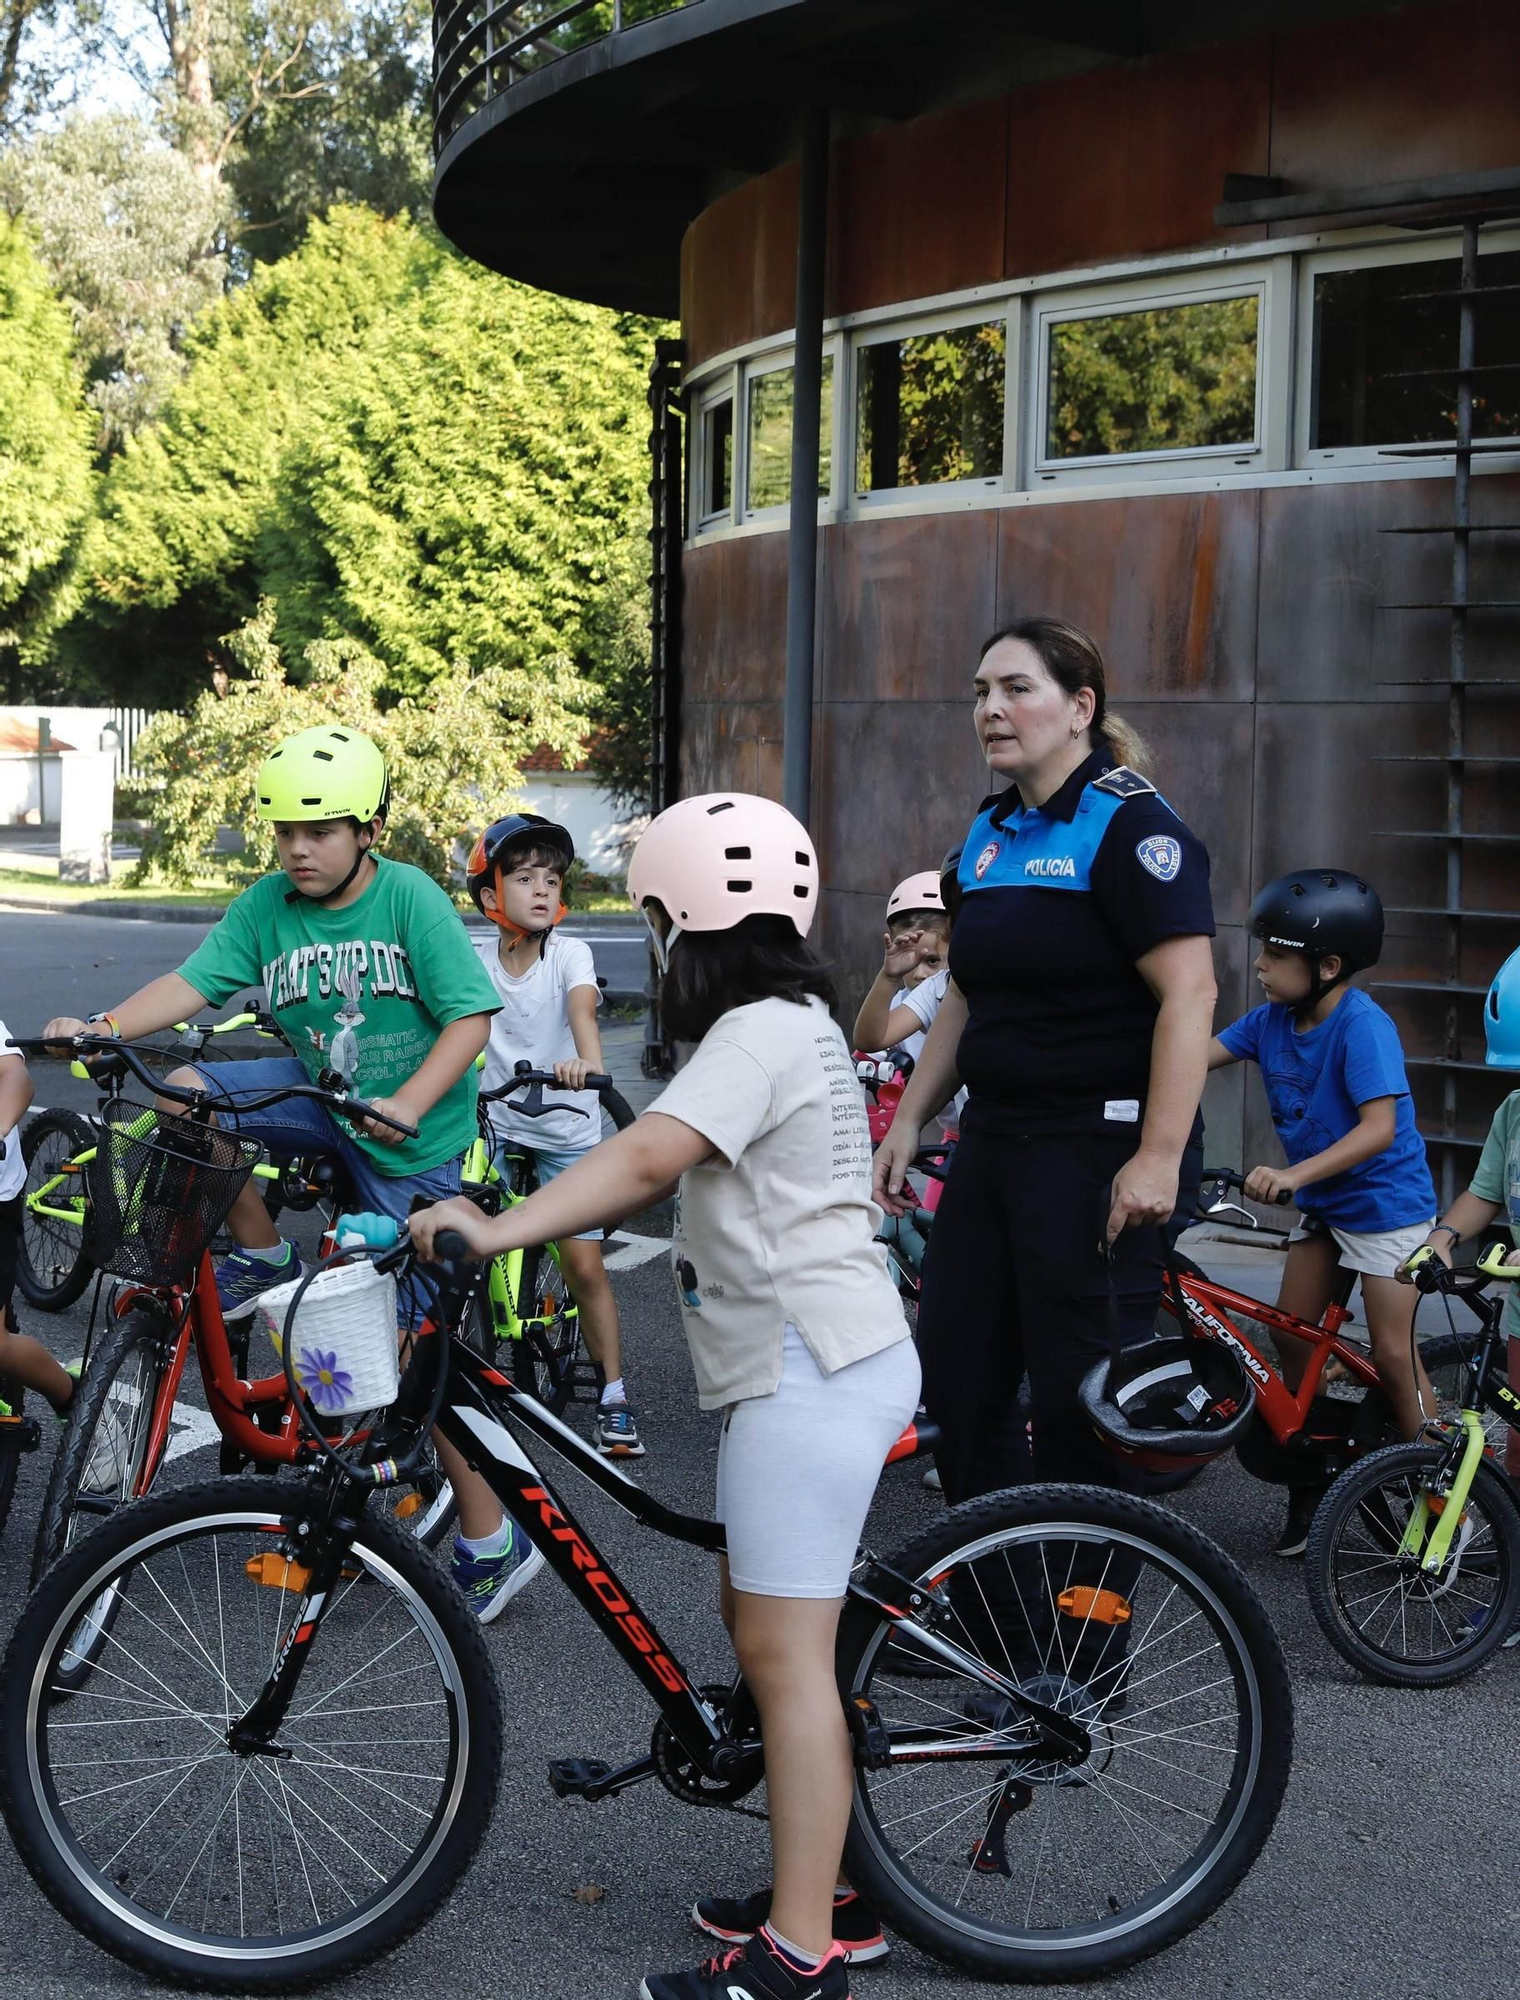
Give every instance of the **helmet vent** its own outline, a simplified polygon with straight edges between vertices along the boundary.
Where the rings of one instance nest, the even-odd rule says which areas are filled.
[[[323,761],[330,762],[334,761],[332,753],[320,750],[315,750],[313,754],[314,761]]]
[[[795,854],[795,860],[798,865],[805,868],[810,866],[810,857],[805,852],[798,850]]]
[[[806,898],[810,892],[805,884],[799,884],[794,886],[793,895],[799,898]]]
[[[303,797],[301,802],[303,805],[318,806],[323,803],[322,799],[320,795],[309,796]]]
[[[734,802],[730,800],[723,800],[707,809],[709,816],[714,816],[720,813],[734,809]]]
[[[752,849],[748,846],[736,846],[725,849],[725,859],[732,861],[747,860],[752,859]]]
[[[753,886],[752,881],[746,880],[730,880],[725,884],[729,893],[751,893]]]

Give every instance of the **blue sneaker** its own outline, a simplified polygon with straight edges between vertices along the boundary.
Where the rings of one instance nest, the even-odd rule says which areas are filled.
[[[304,1268],[294,1246],[287,1242],[284,1247],[286,1253],[284,1263],[277,1263],[234,1246],[214,1273],[224,1323],[231,1323],[250,1314],[263,1293],[300,1277]]]
[[[456,1537],[453,1547],[450,1569],[452,1579],[481,1623],[490,1623],[542,1568],[545,1557],[513,1524],[511,1539],[503,1552],[493,1555],[475,1555]]]
[[[637,1457],[645,1455],[645,1448],[639,1436],[632,1408],[625,1402],[600,1404],[594,1428],[594,1436],[597,1450],[604,1455],[615,1457]]]

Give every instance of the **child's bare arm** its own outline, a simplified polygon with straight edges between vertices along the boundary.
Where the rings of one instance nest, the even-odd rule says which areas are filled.
[[[156,979],[109,1010],[117,1032],[124,1039],[137,1039],[191,1019],[206,1006],[206,998],[177,973],[168,973]],[[64,1016],[51,1020],[44,1031],[45,1037],[66,1040],[86,1030],[86,1024],[81,1018]]]
[[[602,1072],[605,1067],[597,1017],[598,994],[594,987],[582,985],[570,989],[566,997],[567,1015],[577,1053],[577,1060],[555,1063],[554,1073],[558,1081],[569,1090],[584,1089],[586,1074]]]
[[[1272,1204],[1282,1192],[1294,1193],[1305,1186],[1342,1174],[1389,1148],[1395,1138],[1397,1098],[1390,1096],[1372,1099],[1359,1106],[1358,1124],[1332,1145],[1291,1168],[1256,1167],[1246,1179],[1244,1192],[1251,1200]]]
[[[25,1062],[17,1056],[12,1055],[0,1059],[0,1136],[8,1135],[13,1131],[33,1101],[34,1087]]]
[[[464,1074],[487,1044],[491,1015],[482,1013],[460,1017],[443,1028],[428,1055],[409,1079],[388,1097],[378,1096],[370,1100],[378,1109],[407,1124],[415,1125]],[[365,1120],[363,1129],[372,1137],[387,1145],[405,1144],[405,1135],[388,1125],[372,1124]]]
[[[1209,1072],[1234,1063],[1240,1059],[1217,1037],[1213,1037],[1209,1045],[1207,1067]]]

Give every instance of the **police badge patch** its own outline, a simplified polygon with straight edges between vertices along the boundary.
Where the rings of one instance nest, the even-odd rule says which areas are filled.
[[[1000,842],[992,841],[984,848],[977,858],[974,869],[975,878],[979,881],[983,878],[1000,850]]]
[[[1172,882],[1177,876],[1181,868],[1182,852],[1178,839],[1168,835],[1154,835],[1146,838],[1137,845],[1136,854],[1142,866],[1157,879],[1163,882]]]

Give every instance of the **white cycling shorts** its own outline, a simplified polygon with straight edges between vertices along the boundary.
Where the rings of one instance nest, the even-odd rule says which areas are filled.
[[[1346,1269],[1367,1276],[1393,1278],[1398,1268],[1425,1242],[1436,1219],[1387,1231],[1358,1233],[1345,1231],[1312,1216],[1306,1216],[1290,1237],[1290,1242],[1330,1237],[1338,1248],[1340,1265]]]
[[[825,1376],[794,1327],[785,1328],[781,1383],[773,1394],[732,1404],[724,1416],[717,1469],[716,1516],[726,1527],[730,1581],[735,1589],[756,1595],[824,1599],[844,1597],[866,1518],[886,1456],[919,1408],[920,1372],[916,1349],[910,1337]]]

